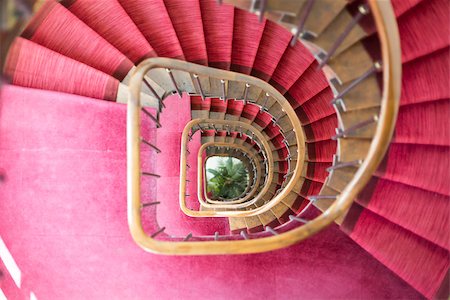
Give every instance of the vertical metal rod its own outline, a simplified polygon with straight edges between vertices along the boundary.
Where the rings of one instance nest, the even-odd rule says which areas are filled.
[[[166,69],[167,73],[168,73],[171,80],[177,93],[178,94],[180,99],[182,98],[182,94],[177,85],[176,81],[172,72],[170,69]]]
[[[248,234],[244,231],[242,230],[240,233],[241,236],[246,240],[248,240],[249,239]]]
[[[261,112],[265,109],[265,107],[267,104],[269,97],[269,95],[266,91],[265,95],[265,99],[264,97],[263,103],[260,109],[260,113]]]
[[[283,144],[286,140],[286,143],[290,137],[295,134],[295,129],[293,129],[287,133],[282,141]]]
[[[195,80],[199,90],[198,92],[200,93],[202,100],[203,101],[205,101],[205,96],[202,88],[201,83],[199,79],[199,76],[197,74],[193,74],[193,76]]]
[[[345,137],[349,134],[357,130],[365,127],[373,123],[378,121],[378,117],[379,116],[375,115],[373,117],[365,121],[363,121],[345,130],[338,129],[338,133],[330,139],[335,140],[336,140],[340,138]]]
[[[374,63],[374,64],[371,68],[358,78],[353,81],[342,91],[337,95],[334,98],[331,102],[331,104],[336,104],[339,99],[341,99],[349,92],[367,78],[369,77],[378,71],[381,70],[382,65],[380,61],[378,61]]]
[[[265,230],[273,235],[278,235],[278,233],[273,229],[269,226],[267,226],[266,225]]]
[[[291,221],[295,221],[300,222],[305,224],[309,222],[308,220],[294,216],[295,215],[290,215],[289,218]]]
[[[183,241],[187,241],[192,238],[193,234],[191,233],[189,233],[183,240]]]
[[[303,31],[304,30],[304,26],[309,15],[312,9],[314,2],[314,0],[308,0],[301,12],[301,13],[295,34],[292,39],[291,42],[291,46],[294,46],[296,43],[300,35]]]
[[[141,203],[141,209],[145,207],[151,206],[153,205],[157,205],[161,203],[158,201],[154,201],[156,202]]]
[[[220,82],[221,82],[222,92],[222,100],[225,101],[226,101],[226,91],[225,84],[225,80],[221,79]]]
[[[145,172],[141,172],[141,175],[150,176],[156,177],[159,178],[162,176],[153,173]]]
[[[150,118],[150,119],[156,123],[157,128],[160,128],[161,126],[161,125],[158,119],[159,119],[159,118],[152,115],[147,109],[143,108],[140,109]],[[158,111],[157,116],[159,113]]]
[[[260,0],[260,9],[259,22],[261,23],[263,20],[267,5],[267,0]]]
[[[216,231],[214,235],[214,240],[217,241],[219,240],[219,233]]]
[[[345,162],[339,163],[330,167],[329,167],[325,170],[328,172],[330,172],[337,169],[348,167],[356,167],[361,165],[363,161],[364,160],[353,160],[355,161]]]
[[[142,142],[152,148],[158,153],[161,153],[161,150],[149,142],[147,141],[142,137],[141,138],[141,142]]]
[[[358,24],[362,17],[368,14],[369,12],[369,8],[367,5],[363,4],[358,7],[358,13],[346,27],[336,40],[333,45],[319,65],[319,68],[321,68],[328,63],[328,62],[345,39],[350,33],[354,27]]]
[[[243,102],[244,100],[244,105],[248,104],[247,103],[248,95],[250,86],[247,82],[245,85],[244,93]]]
[[[167,228],[165,227],[163,227],[151,235],[151,238],[154,238],[161,233],[165,231],[164,230]]]
[[[162,99],[161,98],[153,88],[149,82],[144,78],[143,80],[145,85],[147,86],[154,96],[158,100],[159,104],[159,109],[161,112],[162,108],[162,107],[166,108],[165,104],[164,104]]]

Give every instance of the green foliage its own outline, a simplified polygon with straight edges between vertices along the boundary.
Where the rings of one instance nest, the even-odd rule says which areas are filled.
[[[248,183],[248,172],[241,160],[234,159],[234,161],[231,156],[226,159],[221,160],[217,168],[213,169],[210,168],[206,170],[214,176],[208,180],[208,191],[212,192],[214,199],[232,199],[240,196],[244,192],[247,187]]]

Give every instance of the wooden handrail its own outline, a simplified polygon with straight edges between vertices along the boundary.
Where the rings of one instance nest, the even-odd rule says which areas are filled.
[[[348,210],[356,197],[366,185],[382,160],[387,150],[394,131],[399,102],[401,85],[401,56],[398,30],[394,13],[390,1],[368,0],[376,24],[381,45],[383,64],[383,91],[379,121],[369,150],[361,166],[353,178],[336,200],[323,214],[302,226],[284,233],[264,238],[233,241],[216,241],[196,242],[192,241],[176,242],[158,241],[148,236],[144,231],[141,222],[139,169],[140,171],[139,143],[140,107],[139,102],[141,82],[146,72],[152,68],[161,67],[167,67],[188,72],[212,76],[216,78],[220,74],[218,70],[198,66],[192,67],[187,63],[162,58],[150,59],[143,62],[136,70],[130,81],[130,94],[127,113],[127,147],[128,219],[131,235],[137,244],[147,251],[164,254],[183,255],[258,253],[286,247],[305,239],[323,229]],[[242,77],[235,75],[229,75],[235,80]],[[302,138],[297,135],[298,140]]]
[[[202,155],[203,151],[208,147],[213,146],[235,148],[233,149],[238,149],[242,152],[247,153],[250,159],[254,159],[258,154],[250,152],[248,149],[241,145],[227,143],[225,142],[223,143],[209,142],[202,145],[199,150],[197,158],[198,160],[198,179],[197,179],[200,184],[198,184],[198,193],[199,197],[203,197],[203,193],[204,189],[203,185],[204,179],[204,165],[207,159],[203,162]],[[250,198],[256,191],[259,186],[260,182],[260,176],[256,175],[256,181],[254,187],[248,192],[246,196],[233,201],[227,201],[225,204],[224,201],[216,201],[213,203],[209,202],[210,199],[206,196],[205,197],[206,201],[202,199],[201,201],[205,202],[210,205],[213,204],[213,205],[207,207],[222,208],[218,205],[225,205],[222,207],[229,208],[234,208],[233,204],[239,204],[245,202],[247,202]],[[256,165],[256,174],[260,174],[261,170],[261,166],[258,162]],[[230,156],[227,154],[215,154],[211,156]],[[252,204],[248,202],[244,207],[250,206]]]
[[[238,217],[253,216],[267,211],[277,204],[282,201],[282,197],[275,198],[268,203],[260,207],[244,211],[229,211],[225,210],[213,211],[197,211],[189,209],[186,205],[185,199],[186,181],[186,167],[187,153],[186,148],[189,138],[189,133],[193,127],[199,124],[205,123],[209,124],[214,123],[220,125],[229,124],[233,126],[241,127],[247,130],[253,131],[261,143],[266,151],[267,155],[269,169],[267,182],[271,182],[273,178],[273,169],[274,163],[272,154],[268,143],[264,138],[264,136],[251,125],[238,121],[223,120],[201,119],[194,119],[187,124],[182,133],[180,165],[180,188],[179,192],[180,206],[181,209],[186,215],[194,217]],[[198,193],[199,201],[204,207],[219,208],[242,208],[248,206],[248,203],[229,205],[209,204],[203,198],[199,189]],[[266,185],[255,198],[248,202],[253,204],[260,200],[270,187],[270,185]],[[286,194],[290,192],[294,186],[293,184],[291,188]]]

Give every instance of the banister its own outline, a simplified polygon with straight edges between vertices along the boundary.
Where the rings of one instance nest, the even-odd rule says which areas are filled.
[[[146,234],[142,228],[140,210],[140,183],[139,178],[140,170],[139,141],[140,109],[139,100],[141,83],[146,71],[152,68],[168,66],[175,69],[180,69],[192,73],[199,70],[205,71],[204,75],[218,76],[220,71],[202,66],[191,66],[187,63],[163,58],[148,59],[137,68],[130,81],[130,96],[128,101],[127,120],[127,189],[128,221],[131,235],[136,243],[145,250],[156,253],[177,255],[228,254],[259,253],[286,247],[296,243],[318,232],[348,211],[354,200],[370,179],[382,160],[387,150],[394,131],[400,95],[401,81],[401,56],[398,30],[391,3],[387,1],[368,0],[369,5],[377,28],[380,41],[383,61],[383,90],[379,120],[368,152],[360,167],[353,178],[334,202],[324,213],[300,227],[277,235],[255,239],[233,241],[220,239],[216,232],[212,241],[195,242],[191,241],[175,242],[159,241]],[[228,74],[231,80],[238,78],[248,78],[237,76],[240,74]],[[298,143],[299,147],[305,143]],[[302,138],[297,134],[297,139]]]
[[[203,161],[201,155],[204,149],[213,145],[216,146],[228,146],[231,148],[238,149],[242,152],[246,153],[250,155],[249,159],[253,159],[256,155],[250,152],[248,149],[241,145],[231,145],[227,143],[222,143],[208,142],[201,146],[199,150],[198,157],[199,164],[198,162],[198,190],[197,194],[202,198],[204,188],[202,175],[204,175],[202,171],[203,169]],[[248,201],[248,200],[255,192],[259,185],[260,181],[260,176],[256,176],[256,183],[251,190],[246,196],[238,199],[239,200],[228,201],[225,203],[222,201],[214,201],[205,196],[207,204],[218,204],[207,207],[218,207],[235,208],[230,204],[236,204]],[[261,168],[260,164],[257,164],[256,169],[256,174],[261,173]],[[227,154],[215,154],[212,156],[227,156]],[[201,202],[205,202],[203,199],[199,200]],[[252,205],[249,202],[246,206]]]

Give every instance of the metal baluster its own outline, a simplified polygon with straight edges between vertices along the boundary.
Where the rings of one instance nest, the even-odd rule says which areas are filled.
[[[162,176],[153,173],[145,172],[141,172],[141,175],[150,176],[156,177],[159,178]]]
[[[355,160],[353,161],[347,162],[343,162],[332,166],[327,168],[326,171],[329,172],[333,171],[334,170],[343,168],[348,167],[357,167],[361,165],[363,161],[361,160]]]
[[[141,209],[145,207],[156,205],[160,204],[160,202],[158,201],[154,201],[156,202],[141,203],[140,209],[141,207]]]
[[[296,43],[300,35],[303,32],[304,26],[309,15],[312,9],[314,2],[314,0],[308,0],[301,12],[301,13],[297,27],[296,31],[291,41],[291,46],[294,46]]]
[[[214,235],[214,240],[217,241],[219,240],[219,233],[216,231]]]
[[[158,117],[156,117],[151,114],[147,109],[143,108],[140,109],[150,118],[150,119],[156,123],[157,128],[161,128],[161,125],[158,119],[160,118]],[[156,114],[159,115],[159,114],[160,113]]]
[[[214,130],[215,134],[219,133],[218,132],[216,126],[215,128],[215,124],[212,124],[212,126]]]
[[[191,233],[189,233],[183,240],[183,241],[187,241],[192,238],[193,234]]]
[[[285,135],[283,141],[282,139],[282,143],[287,142],[289,138],[293,135],[295,135],[295,129],[293,129],[290,131]]]
[[[167,228],[165,227],[163,227],[151,235],[151,238],[155,238],[155,237],[163,232],[165,232],[163,231]]]
[[[263,20],[267,5],[267,0],[260,0],[260,9],[259,22],[262,22]]]
[[[247,82],[245,85],[244,95],[243,100],[245,106],[247,103],[248,95],[250,86]]]
[[[205,102],[205,97],[201,84],[199,77],[197,74],[193,74],[193,76],[197,85],[199,90],[198,91],[200,94],[203,102],[204,100]]]
[[[226,101],[226,91],[225,84],[225,80],[221,79],[220,82],[221,82],[222,92],[222,100],[225,101]]]
[[[147,141],[142,137],[141,138],[141,142],[142,142],[152,148],[158,153],[161,153],[161,150],[154,145]]]
[[[269,95],[266,91],[265,96],[265,97],[262,105],[260,109],[260,113],[261,112],[266,109],[265,107],[267,104],[269,97]]]
[[[291,215],[290,214],[289,218],[291,221],[295,221],[300,222],[306,224],[309,222],[308,220],[301,218]]]
[[[295,170],[291,171],[283,176],[284,179],[285,177],[285,179],[289,176],[293,174],[294,174]]]
[[[171,70],[170,69],[166,69],[167,73],[168,73],[173,84],[176,91],[179,96],[180,100],[182,98],[182,94],[178,87],[175,79]]]
[[[378,61],[374,63],[374,64],[371,68],[358,78],[353,81],[342,91],[337,95],[334,98],[331,102],[331,104],[335,104],[340,100],[349,92],[367,78],[374,74],[375,73],[381,70],[382,66],[382,62]]]
[[[333,135],[332,140],[336,140],[340,138],[344,138],[349,134],[357,130],[365,127],[373,123],[378,121],[378,117],[379,116],[375,115],[373,117],[365,121],[363,121],[345,130],[337,129],[338,133],[334,136]]]
[[[248,235],[245,231],[241,231],[240,234],[245,240],[248,240],[249,239]]]
[[[154,96],[158,100],[159,104],[159,109],[160,113],[162,111],[162,107],[166,108],[165,104],[164,104],[162,99],[161,98],[153,88],[149,82],[144,78],[143,81],[146,86],[147,86]]]
[[[278,235],[278,233],[273,229],[269,226],[266,226],[265,228],[266,232],[268,232],[272,234],[273,235]]]
[[[336,40],[335,42],[322,61],[319,65],[319,68],[321,68],[328,63],[328,62],[345,39],[352,30],[359,22],[362,18],[364,16],[368,14],[369,12],[369,8],[367,5],[363,4],[358,7],[358,13],[346,27]]]
[[[332,196],[334,195],[314,195],[306,197],[312,202],[314,202],[318,200],[328,199],[331,200],[336,200],[337,198],[337,196],[336,195]]]

